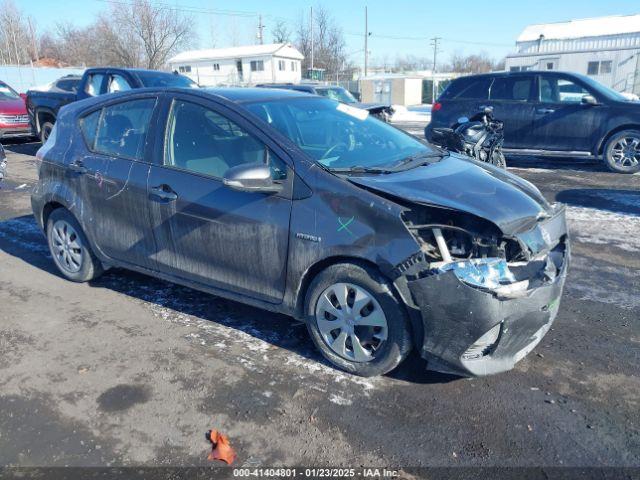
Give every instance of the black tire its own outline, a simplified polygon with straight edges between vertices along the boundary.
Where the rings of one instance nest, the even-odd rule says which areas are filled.
[[[615,133],[606,143],[603,153],[603,160],[607,167],[613,172],[631,174],[640,172],[640,130],[625,130]],[[638,141],[637,146],[635,160],[621,160],[615,154],[619,143],[625,139],[633,139]],[[628,163],[625,165],[621,163]]]
[[[72,214],[67,210],[63,208],[59,208],[51,212],[47,221],[46,233],[49,249],[56,266],[63,276],[69,280],[76,282],[86,282],[98,277],[102,274],[104,270],[100,261],[96,258],[86,237],[80,225]],[[65,266],[65,262],[62,257],[59,238],[54,231],[54,227],[59,227],[65,223],[71,227],[79,241],[78,243],[81,247],[74,252],[76,256],[80,258],[79,267],[77,270]],[[73,240],[75,237],[72,235],[69,237]]]
[[[412,343],[408,317],[404,305],[393,293],[392,285],[380,274],[367,266],[349,263],[342,263],[333,265],[320,272],[311,283],[307,291],[305,302],[305,315],[309,332],[314,343],[326,359],[335,366],[352,374],[367,377],[382,375],[392,370],[400,364],[412,350]],[[387,327],[387,337],[369,362],[358,362],[346,359],[334,352],[323,337],[317,324],[315,311],[319,297],[327,288],[340,283],[346,283],[355,285],[366,290],[378,303],[386,317]]]
[[[41,125],[40,130],[40,140],[42,144],[45,144],[52,130],[54,125],[52,122],[46,121]]]

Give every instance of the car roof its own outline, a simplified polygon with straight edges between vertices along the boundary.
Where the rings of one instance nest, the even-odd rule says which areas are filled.
[[[253,102],[302,97],[309,97],[308,93],[293,89],[277,88],[263,88],[219,87],[217,88],[207,88],[200,90],[225,98],[230,101],[237,103]]]
[[[458,77],[454,80],[474,78],[491,78],[499,76],[521,76],[535,74],[561,74],[575,77],[579,75],[573,72],[554,70],[526,70],[524,71],[505,71],[491,72],[478,74],[466,75]]]

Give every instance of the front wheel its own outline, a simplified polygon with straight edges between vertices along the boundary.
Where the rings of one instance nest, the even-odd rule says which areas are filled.
[[[308,329],[313,341],[324,357],[337,367],[351,373],[367,377],[385,374],[398,366],[411,350],[411,338],[408,319],[403,304],[392,292],[392,287],[381,275],[369,268],[354,264],[338,264],[328,267],[315,278],[308,289],[305,305]]]
[[[604,149],[603,159],[608,168],[614,172],[631,174],[640,172],[640,131],[636,130],[626,130],[614,134],[607,142]]]

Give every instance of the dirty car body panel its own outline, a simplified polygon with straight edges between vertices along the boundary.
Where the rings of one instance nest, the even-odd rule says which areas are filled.
[[[81,101],[62,108],[53,136],[38,153],[40,179],[32,195],[33,212],[43,230],[51,209],[63,206],[78,220],[103,265],[124,267],[311,322],[303,307],[309,285],[318,273],[332,264],[353,263],[367,265],[388,281],[410,318],[413,344],[428,361],[428,368],[473,376],[508,370],[537,344],[555,319],[569,261],[568,236],[562,206],[548,204],[533,185],[500,169],[440,151],[420,141],[421,158],[411,155],[393,168],[331,168],[360,148],[368,155],[382,148],[389,155],[389,144],[362,145],[367,136],[357,137],[359,121],[378,132],[393,129],[393,136],[404,135],[392,127],[348,109],[333,132],[318,128],[322,111],[345,110],[338,102],[292,91],[261,89],[188,90],[184,89],[144,89]],[[220,164],[222,154],[203,158],[190,156],[186,165],[171,162],[177,152],[192,152],[197,143],[208,141],[201,132],[216,127],[209,136],[219,135],[231,145],[245,145],[242,155],[225,158],[225,169],[234,158],[259,154],[245,146],[256,141],[267,165],[277,165],[278,191],[237,191],[215,170],[202,170],[202,164]],[[100,110],[99,124],[112,106],[149,98],[155,99],[144,136],[134,129],[141,148],[130,158],[96,152],[87,139],[81,123]],[[192,121],[183,141],[176,126],[180,108],[202,111],[211,124]],[[328,150],[318,147],[327,137],[332,143]],[[413,148],[418,140],[406,135]],[[128,142],[126,135],[117,145]]]

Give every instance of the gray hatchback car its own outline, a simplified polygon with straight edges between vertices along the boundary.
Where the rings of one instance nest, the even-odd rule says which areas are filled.
[[[143,89],[81,101],[62,108],[52,135],[38,153],[40,178],[32,195],[33,214],[44,231],[56,266],[69,280],[86,282],[113,266],[134,270],[207,292],[285,314],[305,322],[315,345],[331,364],[358,375],[373,376],[393,370],[415,347],[427,361],[428,368],[470,376],[507,371],[542,339],[557,314],[569,260],[569,246],[563,206],[549,204],[533,185],[510,173],[443,151],[370,116],[368,112],[329,99],[292,91],[261,89],[202,90]]]

